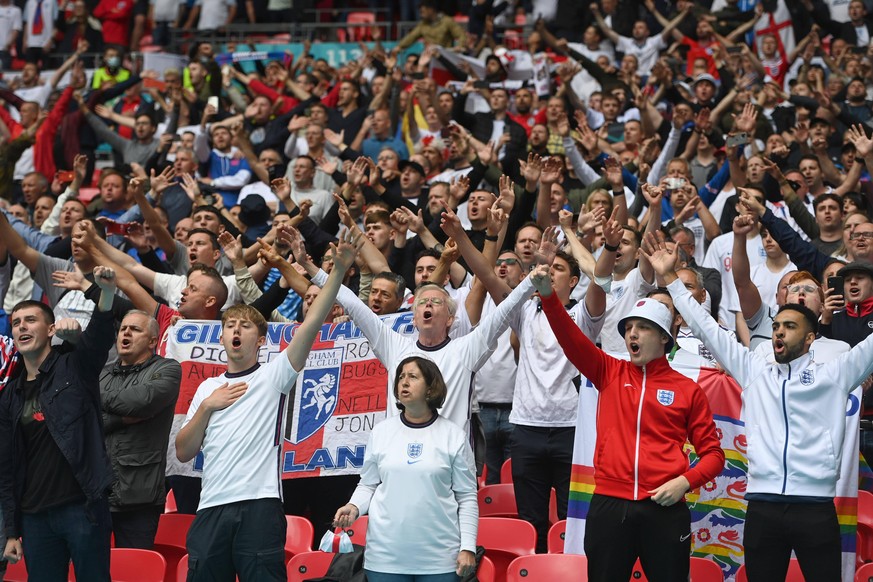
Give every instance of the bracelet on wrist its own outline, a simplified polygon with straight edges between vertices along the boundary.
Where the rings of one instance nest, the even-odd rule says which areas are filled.
[[[617,252],[619,248],[619,244],[614,246],[607,243],[606,244],[605,242],[603,247],[606,251],[613,252]]]
[[[614,190],[612,191],[613,195],[613,197],[618,196],[624,196],[625,194],[624,190],[622,189],[620,190]]]
[[[486,241],[493,242],[497,242],[498,240],[498,235],[488,235],[487,232],[484,236],[484,240]]]

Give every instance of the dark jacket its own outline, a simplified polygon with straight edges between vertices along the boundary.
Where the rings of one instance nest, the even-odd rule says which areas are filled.
[[[504,119],[505,124],[504,133],[508,132],[510,139],[504,146],[505,152],[502,164],[503,172],[515,179],[520,175],[518,160],[527,159],[527,134],[524,128],[513,120],[507,115]],[[494,113],[478,113],[470,114],[465,111],[467,96],[462,94],[454,103],[453,118],[470,130],[475,138],[483,143],[487,143],[491,140],[494,124]]]
[[[164,505],[166,496],[164,483],[169,438],[181,381],[181,365],[175,360],[153,355],[140,365],[122,366],[118,361],[111,370],[102,374],[100,385],[106,448],[116,477],[109,499],[112,510],[146,505]],[[136,419],[133,423],[125,423],[124,417]]]
[[[113,481],[111,465],[105,450],[99,388],[99,375],[115,339],[112,313],[95,310],[88,326],[73,350],[53,349],[39,368],[42,379],[39,398],[49,432],[72,469],[75,477],[89,502],[97,501],[105,496]],[[19,504],[24,492],[26,469],[24,446],[20,428],[20,419],[25,405],[22,384],[27,372],[22,364],[17,372],[17,376],[0,393],[0,500],[5,520],[6,537],[19,537],[21,520]]]

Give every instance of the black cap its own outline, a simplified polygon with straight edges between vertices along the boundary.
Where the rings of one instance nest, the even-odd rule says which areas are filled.
[[[422,177],[426,177],[426,173],[424,169],[418,162],[406,160],[399,163],[399,168],[402,173],[406,168],[410,168],[419,173]]]
[[[245,197],[240,203],[240,208],[239,218],[241,222],[247,226],[257,226],[266,223],[270,218],[270,210],[262,196],[257,194],[252,194]]]
[[[866,274],[871,277],[873,277],[873,264],[862,261],[855,261],[849,263],[840,269],[837,273],[838,276],[844,277],[853,272]]]

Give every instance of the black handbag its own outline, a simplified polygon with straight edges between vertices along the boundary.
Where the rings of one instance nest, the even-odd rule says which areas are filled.
[[[326,573],[323,577],[303,579],[309,582],[366,582],[366,576],[364,570],[364,556],[365,546],[353,544],[353,551],[346,553],[337,553],[332,560]]]

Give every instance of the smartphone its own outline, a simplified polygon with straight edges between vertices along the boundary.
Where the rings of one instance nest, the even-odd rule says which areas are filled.
[[[684,178],[669,177],[671,178],[666,178],[665,184],[668,189],[673,190],[685,187],[686,182]]]
[[[133,223],[123,223],[112,221],[107,221],[105,224],[105,230],[107,235],[117,235],[124,236],[128,235],[132,227]]]
[[[480,81],[474,81],[473,86],[477,89],[489,89],[490,85],[487,81],[483,81],[479,80]]]
[[[57,180],[61,183],[71,183],[75,178],[75,171],[57,171],[56,176]]]
[[[738,54],[742,53],[742,47],[736,46],[730,46],[732,47],[727,47],[726,52],[729,54]]]
[[[417,80],[425,79],[426,77],[425,73],[420,71],[419,72],[415,72],[411,74],[411,78]]]
[[[832,290],[830,294],[833,295],[839,295],[845,297],[844,290],[844,277],[838,276],[833,276],[827,278],[827,284],[828,288]]]
[[[726,145],[729,147],[735,147],[748,144],[749,142],[749,135],[745,132],[740,132],[739,134],[733,135],[728,136],[726,140]]]
[[[219,109],[219,98],[216,96],[210,96],[207,101],[207,105],[211,105],[216,111],[216,113]]]

